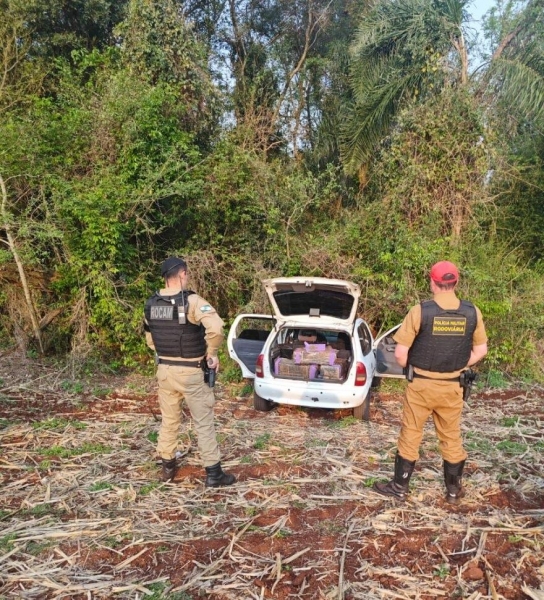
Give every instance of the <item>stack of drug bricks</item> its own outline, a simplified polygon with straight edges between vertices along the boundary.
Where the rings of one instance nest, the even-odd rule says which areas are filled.
[[[303,346],[298,347],[293,350],[292,358],[279,357],[275,360],[274,367],[275,375],[308,380],[314,379],[333,380],[342,380],[344,376],[347,363],[346,351],[341,351],[324,344],[312,344],[305,342]]]

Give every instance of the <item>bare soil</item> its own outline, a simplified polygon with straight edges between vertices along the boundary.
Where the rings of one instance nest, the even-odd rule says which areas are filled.
[[[246,383],[216,385],[216,418],[224,468],[239,478],[234,487],[206,490],[192,423],[188,411],[180,432],[180,466],[173,483],[159,484],[159,466],[154,447],[160,417],[153,378],[136,375],[77,378],[66,367],[10,356],[0,357],[0,598],[77,599],[140,598],[186,600],[208,597],[220,600],[272,599],[344,600],[460,598],[522,600],[544,598],[544,432],[543,387],[529,386],[504,389],[478,389],[465,409],[463,430],[468,456],[465,479],[466,497],[457,507],[445,503],[441,460],[431,422],[427,426],[407,502],[392,501],[371,491],[374,481],[390,479],[401,415],[402,383],[385,383],[373,396],[370,423],[355,421],[348,412],[278,408],[268,414],[254,411]]]

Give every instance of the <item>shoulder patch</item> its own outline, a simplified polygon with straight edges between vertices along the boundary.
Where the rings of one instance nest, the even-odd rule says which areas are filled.
[[[201,312],[209,312],[213,310],[211,306],[208,304],[207,304],[200,307]]]

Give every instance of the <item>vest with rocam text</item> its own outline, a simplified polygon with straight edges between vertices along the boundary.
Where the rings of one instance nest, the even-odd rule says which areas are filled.
[[[195,292],[186,291],[170,296],[162,296],[157,292],[147,301],[144,311],[147,327],[144,328],[150,332],[157,355],[164,357],[172,357],[189,359],[203,357],[206,353],[207,347],[205,339],[205,330],[203,326],[190,323],[187,319],[188,306],[187,297]]]

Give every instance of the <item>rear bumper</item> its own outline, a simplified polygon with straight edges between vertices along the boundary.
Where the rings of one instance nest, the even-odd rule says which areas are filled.
[[[254,383],[255,392],[263,399],[279,404],[307,407],[331,409],[347,409],[356,407],[361,405],[365,399],[370,388],[370,381],[365,386],[357,387],[343,383],[331,383],[289,380],[276,378],[271,382],[265,379],[255,378]]]

